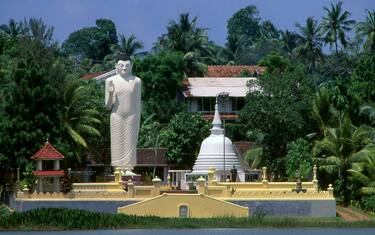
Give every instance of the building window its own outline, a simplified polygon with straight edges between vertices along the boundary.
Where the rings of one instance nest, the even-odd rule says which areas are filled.
[[[215,97],[201,97],[197,99],[197,105],[198,111],[205,112],[212,112],[214,111],[215,101]]]
[[[243,97],[233,97],[232,100],[232,111],[236,111],[235,112],[239,111],[244,107],[245,101]]]

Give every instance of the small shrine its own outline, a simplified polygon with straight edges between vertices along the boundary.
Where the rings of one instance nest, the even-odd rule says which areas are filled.
[[[63,176],[64,172],[63,170],[60,170],[60,160],[64,159],[64,156],[59,152],[50,144],[48,140],[47,140],[43,147],[38,151],[30,158],[36,162],[36,171],[32,171],[37,178],[37,192],[60,192],[60,178]]]

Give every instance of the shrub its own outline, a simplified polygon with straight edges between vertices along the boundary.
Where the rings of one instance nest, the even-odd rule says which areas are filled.
[[[308,142],[305,139],[300,138],[295,141],[289,143],[287,146],[288,151],[285,157],[286,175],[291,179],[295,179],[301,176],[301,179],[305,179],[310,173],[312,169],[312,156],[310,151]]]
[[[37,179],[37,177],[33,174],[34,166],[32,163],[28,163],[26,166],[25,172],[23,172],[24,179],[20,182],[22,189],[27,188],[30,190],[28,191],[32,191]]]
[[[0,205],[0,218],[4,216],[6,216],[10,214],[10,212],[8,208],[2,205]]]
[[[367,210],[365,211],[375,212],[375,195],[371,196],[362,198],[361,202],[362,204],[363,209]]]
[[[65,194],[69,192],[73,189],[73,181],[71,176],[66,172],[65,172],[61,179],[61,192],[65,193]]]

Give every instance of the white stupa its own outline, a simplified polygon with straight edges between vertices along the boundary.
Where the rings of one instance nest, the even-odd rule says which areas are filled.
[[[225,171],[227,176],[230,176],[230,171],[234,165],[238,172],[238,177],[240,181],[245,181],[245,174],[236,154],[233,148],[232,141],[228,138],[224,136],[224,132],[218,109],[217,99],[216,101],[214,118],[212,124],[211,135],[202,141],[199,154],[195,162],[191,175],[207,175],[209,168],[215,167],[217,174],[217,179],[220,180],[224,174],[224,146],[223,144],[225,139]]]

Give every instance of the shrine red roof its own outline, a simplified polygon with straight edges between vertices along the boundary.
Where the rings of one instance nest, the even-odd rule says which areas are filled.
[[[51,176],[49,177],[56,176],[62,176],[64,175],[64,171],[62,170],[49,171],[45,171],[41,170],[43,171],[33,171],[33,174],[37,176],[44,176],[48,177]]]
[[[207,67],[207,73],[206,77],[237,77],[242,73],[240,72],[246,71],[253,75],[255,75],[255,77],[260,74],[263,74],[266,68],[252,65],[221,65],[217,66],[215,65],[211,65]]]
[[[36,160],[51,160],[62,159],[65,157],[59,152],[47,141],[42,148],[31,157],[31,159]]]

